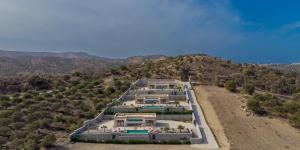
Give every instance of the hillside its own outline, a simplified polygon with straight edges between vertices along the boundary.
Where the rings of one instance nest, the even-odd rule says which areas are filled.
[[[120,66],[96,74],[75,72],[62,75],[58,74],[44,75],[37,76],[30,73],[26,75],[3,77],[0,78],[0,107],[0,144],[2,149],[20,149],[28,147],[40,147],[45,145],[48,138],[55,138],[57,143],[62,143],[66,141],[69,133],[81,125],[84,120],[94,117],[106,104],[119,96],[129,85],[133,81],[140,78],[171,78],[180,79],[186,81],[190,79],[196,83],[215,85],[226,88],[236,93],[240,92],[248,96],[250,104],[248,109],[259,115],[268,115],[271,117],[279,117],[289,121],[292,126],[300,128],[300,111],[299,96],[300,78],[298,74],[289,74],[257,65],[245,64],[239,64],[217,58],[204,55],[184,55],[186,56],[168,57],[163,57],[159,56],[154,58],[143,56],[143,59],[130,58],[133,60],[141,60],[143,63],[124,63]],[[89,69],[87,61],[85,64],[81,62],[80,67]],[[60,65],[54,65],[53,68],[57,69]],[[256,94],[251,93],[252,86]],[[96,61],[91,65],[99,65]],[[61,58],[65,61],[70,61],[66,58]],[[21,59],[20,64],[26,64]],[[264,93],[269,94],[273,95],[264,95]],[[48,59],[53,57],[45,57]],[[58,61],[59,57],[55,57]],[[69,65],[73,65],[72,61]]]
[[[4,76],[8,76],[20,74],[66,74],[71,73],[76,71],[90,73],[102,73],[112,68],[115,68],[121,65],[125,65],[133,63],[141,63],[146,61],[166,58],[162,55],[140,56],[136,56],[123,59],[115,59],[95,56],[80,52],[48,53],[50,52],[28,52],[6,51],[0,50],[0,75]]]

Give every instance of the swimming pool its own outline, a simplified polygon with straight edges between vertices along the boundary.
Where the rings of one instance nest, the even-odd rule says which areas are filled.
[[[163,107],[161,106],[143,106],[143,108],[150,108],[159,109]]]
[[[148,130],[127,130],[127,133],[130,134],[148,134]]]
[[[138,122],[143,121],[143,119],[137,118],[131,118],[127,119],[127,121],[131,121]]]

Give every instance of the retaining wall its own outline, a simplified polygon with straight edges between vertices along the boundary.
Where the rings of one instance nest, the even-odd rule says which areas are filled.
[[[96,132],[91,132],[81,133],[79,139],[81,141],[94,141],[96,142],[109,141],[113,140],[113,135],[115,136],[114,140],[119,140],[124,141],[135,140],[154,141],[160,142],[161,141],[175,141],[173,140],[179,141],[183,140],[186,141],[190,141],[188,140],[192,138],[192,132],[184,133],[157,133],[142,134],[137,134],[117,133],[110,133],[98,132],[94,131]]]

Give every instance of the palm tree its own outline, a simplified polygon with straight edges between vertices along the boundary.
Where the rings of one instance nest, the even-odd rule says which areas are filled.
[[[104,125],[100,127],[104,130],[105,133],[105,129],[108,127]]]
[[[165,126],[164,131],[168,132],[170,129],[169,127],[166,127]]]
[[[181,132],[181,129],[182,131],[185,127],[181,125],[178,125],[177,129]]]

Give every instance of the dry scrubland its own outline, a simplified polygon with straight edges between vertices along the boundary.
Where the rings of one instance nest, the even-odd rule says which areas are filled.
[[[266,117],[259,117],[247,114],[243,109],[246,100],[238,94],[231,93],[222,88],[215,87],[211,86],[196,86],[195,89],[199,102],[203,109],[209,124],[211,127],[219,143],[223,149],[228,149],[230,148],[236,150],[253,150],[257,149],[272,150],[283,150],[281,149],[299,150],[300,146],[300,130],[294,128],[290,126],[285,122],[278,119],[273,119]],[[213,108],[214,112],[213,110],[209,108]]]
[[[256,91],[261,91],[270,95],[254,95],[249,104],[251,110],[259,114],[280,117],[290,121],[291,125],[300,128],[300,75],[295,73],[285,73],[257,65],[247,64],[238,64],[228,61],[204,55],[187,55],[147,61],[140,60],[144,63],[125,63],[130,65],[122,66],[100,73],[93,72],[87,64],[82,61],[75,62],[89,71],[81,73],[81,69],[75,67],[74,72],[69,74],[61,75],[57,68],[58,64],[49,70],[54,70],[55,74],[51,75],[44,74],[34,75],[36,71],[40,72],[40,67],[29,67],[31,74],[5,77],[1,76],[0,81],[0,149],[21,149],[25,147],[33,147],[37,149],[43,146],[65,143],[69,134],[78,127],[82,125],[83,121],[94,117],[108,103],[120,96],[127,88],[131,82],[141,78],[169,78],[187,81],[190,76],[192,80],[203,84],[216,85],[234,90],[237,88],[249,93]],[[221,120],[211,124],[215,131],[217,137],[227,136],[233,148],[240,148],[241,143],[252,148],[257,145],[261,149],[269,149],[269,145],[275,145],[279,149],[288,148],[293,149],[299,142],[299,131],[278,120],[264,117],[249,117],[241,110],[242,100],[236,95],[217,88],[204,87],[201,97],[206,93],[211,103],[211,109],[207,109],[209,105],[204,107],[207,114],[216,110],[208,119]],[[229,148],[226,138],[219,143]],[[38,63],[38,66],[44,66],[44,63]],[[48,135],[52,140],[47,140],[46,135]],[[75,144],[75,148],[81,145]],[[149,144],[146,148],[152,148]],[[281,95],[276,97],[271,95]],[[138,58],[133,59],[137,62]],[[109,65],[113,66],[114,62]]]

